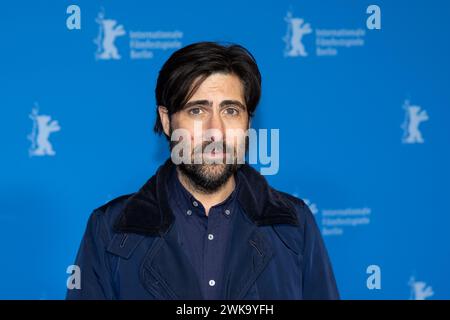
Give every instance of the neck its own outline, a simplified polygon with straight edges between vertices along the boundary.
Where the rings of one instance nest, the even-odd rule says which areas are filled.
[[[224,201],[233,191],[235,187],[235,179],[233,174],[224,185],[217,190],[212,193],[206,193],[201,191],[193,185],[188,177],[186,176],[177,168],[176,172],[179,180],[183,187],[187,190],[197,199],[201,202],[205,209],[205,214],[208,216],[209,211],[211,207]]]

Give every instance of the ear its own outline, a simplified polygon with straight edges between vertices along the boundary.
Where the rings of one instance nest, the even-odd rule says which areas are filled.
[[[163,106],[158,106],[158,111],[163,129],[164,132],[167,137],[170,137],[170,120],[167,108]]]

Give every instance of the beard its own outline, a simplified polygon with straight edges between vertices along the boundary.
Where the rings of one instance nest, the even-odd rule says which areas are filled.
[[[182,163],[177,166],[182,173],[188,178],[191,185],[196,189],[204,193],[209,194],[213,193],[218,190],[228,181],[230,177],[236,173],[238,169],[241,165],[235,164],[186,164]]]
[[[226,156],[225,152],[222,161],[213,162],[203,161],[200,164],[194,163],[181,163],[176,166],[180,171],[188,180],[191,186],[202,193],[209,194],[213,193],[220,189],[238,170],[243,165],[237,163],[236,155],[233,161],[225,160]],[[211,142],[203,142],[201,146],[195,147],[191,155],[192,162],[194,162],[193,159],[203,153],[205,148]],[[225,143],[223,142],[219,142],[215,144],[222,144],[222,150],[226,150]],[[171,151],[176,142],[171,141],[170,146]]]

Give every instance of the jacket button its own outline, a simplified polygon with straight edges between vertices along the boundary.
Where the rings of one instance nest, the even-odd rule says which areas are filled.
[[[215,285],[215,281],[214,280],[210,280],[209,283],[209,284],[211,287]]]

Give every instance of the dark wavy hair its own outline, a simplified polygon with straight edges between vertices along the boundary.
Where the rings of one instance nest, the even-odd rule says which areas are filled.
[[[251,118],[259,102],[261,94],[261,76],[255,59],[249,51],[240,45],[234,44],[222,45],[216,42],[199,42],[188,45],[174,52],[164,64],[161,69],[158,76],[155,92],[156,100],[156,121],[154,127],[154,131],[160,135],[163,131],[162,125],[158,110],[158,106],[163,106],[167,108],[169,116],[182,109],[205,79],[214,73],[236,74],[239,77],[243,85],[245,102],[250,119]]]

